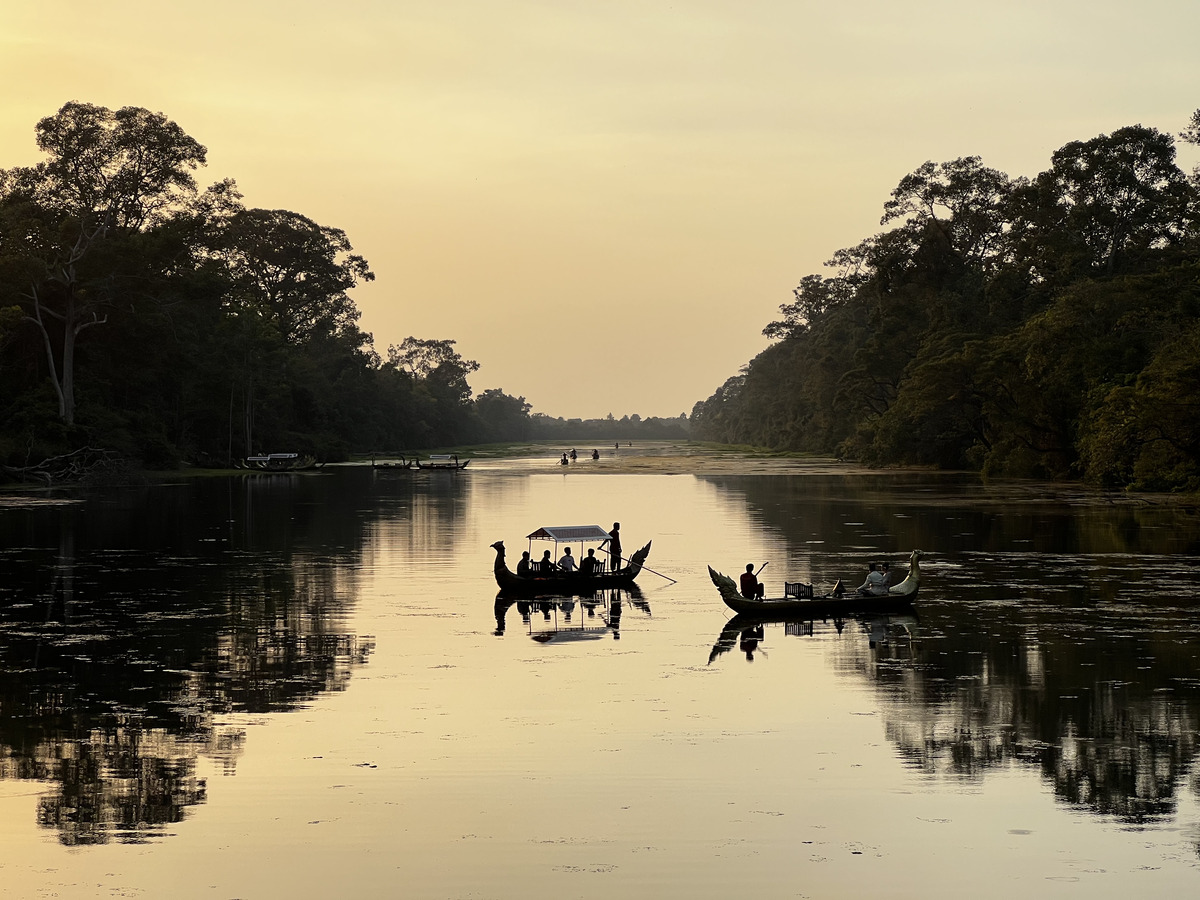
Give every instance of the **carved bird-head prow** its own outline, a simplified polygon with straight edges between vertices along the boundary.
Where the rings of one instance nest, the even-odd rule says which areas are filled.
[[[502,541],[497,541],[490,545],[492,549],[496,550],[499,555],[502,556],[505,554],[505,550],[504,545]]]

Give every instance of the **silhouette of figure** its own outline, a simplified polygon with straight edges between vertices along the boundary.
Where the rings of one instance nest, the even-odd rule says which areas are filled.
[[[765,586],[761,584],[755,576],[753,563],[746,564],[746,570],[740,577],[740,591],[743,597],[747,599],[763,599],[765,591]]]

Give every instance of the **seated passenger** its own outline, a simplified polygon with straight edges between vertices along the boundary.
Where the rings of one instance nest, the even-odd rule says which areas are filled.
[[[877,570],[876,563],[872,562],[869,565],[869,570],[865,581],[857,590],[858,594],[880,595],[887,594],[888,590],[885,581],[885,577],[882,572]]]
[[[558,563],[558,568],[565,574],[572,574],[576,572],[577,568],[576,562],[569,546],[564,549],[564,553]]]
[[[551,558],[551,550],[545,550],[542,558],[538,564],[538,570],[539,574],[546,575],[552,574],[556,568],[555,564]]]
[[[580,572],[584,575],[591,575],[596,574],[598,561],[595,556],[595,548],[589,548],[587,555],[580,563]]]
[[[523,552],[521,560],[517,563],[516,574],[519,576],[527,577],[531,575],[531,563],[529,551]]]
[[[749,563],[746,567],[746,571],[740,576],[740,591],[742,596],[747,599],[763,599],[765,591],[765,586],[758,581],[754,572],[753,564]]]

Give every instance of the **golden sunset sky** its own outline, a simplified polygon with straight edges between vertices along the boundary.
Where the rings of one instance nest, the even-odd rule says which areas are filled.
[[[711,392],[768,344],[760,333],[803,276],[820,271],[833,252],[878,232],[883,203],[900,178],[924,162],[975,155],[1012,176],[1037,174],[1062,144],[1138,123],[1177,133],[1200,104],[1200,3],[1195,0],[912,0],[753,0],[697,2],[414,0],[213,0],[192,4],[130,0],[0,0],[0,168],[37,162],[33,125],[69,100],[161,111],[209,149],[201,184],[234,177],[248,206],[290,209],[344,230],[378,276],[354,295],[379,352],[407,337],[454,339],[460,352],[483,366],[470,380],[477,391],[498,386],[551,416],[678,415]],[[1184,145],[1179,162],[1189,171],[1200,155]]]

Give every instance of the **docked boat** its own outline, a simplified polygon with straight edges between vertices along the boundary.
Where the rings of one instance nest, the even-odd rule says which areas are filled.
[[[387,459],[378,461],[372,456],[371,466],[373,470],[394,471],[409,471],[415,469],[415,460],[410,460],[402,456],[395,459]]]
[[[497,584],[502,591],[517,594],[579,594],[614,588],[632,588],[650,552],[652,542],[647,543],[633,554],[626,563],[614,569],[607,564],[607,546],[611,545],[612,535],[595,525],[542,527],[528,536],[532,553],[533,540],[554,542],[551,568],[543,569],[540,560],[530,560],[530,575],[518,574],[509,568],[506,562],[506,551],[502,540],[489,545],[496,551],[494,572]],[[580,545],[579,564],[585,566],[587,560],[594,560],[594,568],[590,571],[563,572],[556,567],[557,552],[559,543]],[[600,545],[585,557],[584,550],[588,543]],[[595,557],[594,552],[598,548],[605,556]]]
[[[434,454],[424,461],[415,458],[412,462],[418,470],[461,470],[466,468],[471,459],[460,461],[456,454]]]
[[[286,472],[301,471],[319,468],[324,465],[311,456],[294,453],[272,453],[247,457],[237,462],[237,468],[259,471],[272,472]]]
[[[919,561],[922,551],[914,550],[910,556],[910,565],[907,577],[897,585],[890,587],[886,593],[875,594],[844,591],[840,581],[829,594],[816,596],[810,584],[785,582],[784,597],[753,599],[744,597],[733,579],[709,567],[710,577],[726,605],[736,613],[762,618],[777,619],[788,616],[800,618],[818,618],[899,612],[910,609],[916,599],[920,583]]]

